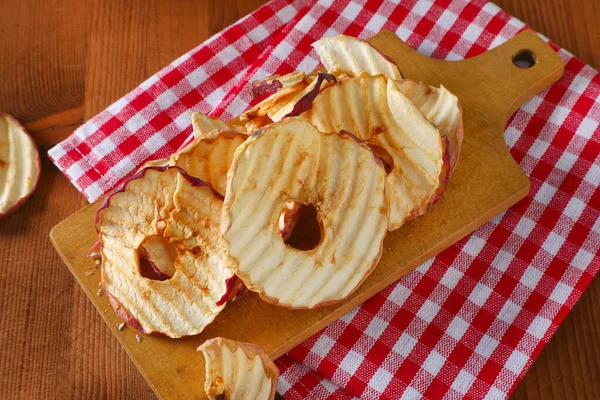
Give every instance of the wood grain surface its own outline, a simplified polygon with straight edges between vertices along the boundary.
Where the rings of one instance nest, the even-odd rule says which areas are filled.
[[[11,113],[24,122],[44,148],[67,134],[85,118],[89,118],[175,58],[257,7],[261,0],[203,0],[188,6],[176,1],[57,0],[50,2],[35,0],[3,0],[0,16],[0,42],[2,82],[0,86],[0,110]],[[37,191],[19,212],[0,222],[0,258],[3,262],[0,278],[0,336],[4,340],[0,350],[0,398],[52,398],[61,399],[82,398],[137,399],[154,398],[152,392],[51,246],[47,233],[55,224],[83,206],[85,201],[60,173],[43,157],[43,174]],[[542,352],[513,395],[513,399],[600,399],[600,278],[596,277],[554,337]],[[595,67],[600,69],[600,3],[596,0],[494,0],[502,7]],[[64,113],[61,118],[52,117],[58,113]]]

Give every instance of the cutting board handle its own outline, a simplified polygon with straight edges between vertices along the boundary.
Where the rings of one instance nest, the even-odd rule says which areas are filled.
[[[488,99],[493,98],[492,104],[499,109],[506,110],[502,123],[504,125],[515,111],[531,98],[560,79],[564,71],[564,63],[560,56],[533,31],[528,30],[521,33],[499,46],[487,52],[475,57],[460,61],[461,67],[465,72],[467,78],[472,80],[472,85],[484,91],[484,98]]]
[[[510,116],[529,99],[560,79],[564,71],[564,62],[553,49],[533,31],[528,30],[520,33],[506,42],[478,56],[458,61],[446,61],[432,58],[419,53],[401,40],[392,31],[383,31],[368,41],[376,47],[392,49],[387,55],[394,59],[405,77],[436,86],[443,85],[453,92],[461,94],[460,99],[464,106],[468,102],[469,112],[476,112],[486,116],[487,120],[502,132]],[[531,68],[521,68],[529,59],[533,62]]]

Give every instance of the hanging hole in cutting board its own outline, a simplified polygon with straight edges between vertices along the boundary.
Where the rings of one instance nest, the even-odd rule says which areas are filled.
[[[535,54],[530,50],[524,49],[519,51],[512,57],[512,61],[515,66],[522,69],[527,69],[533,67],[537,62],[537,58]]]

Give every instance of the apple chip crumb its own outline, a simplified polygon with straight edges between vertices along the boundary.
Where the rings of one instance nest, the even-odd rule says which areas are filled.
[[[122,322],[117,325],[117,329],[120,331],[123,331],[126,326],[126,323],[124,322]]]

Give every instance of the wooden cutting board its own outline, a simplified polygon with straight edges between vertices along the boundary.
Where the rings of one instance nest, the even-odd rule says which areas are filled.
[[[529,190],[528,178],[508,152],[503,135],[505,124],[514,111],[534,95],[558,80],[563,74],[564,64],[557,54],[533,32],[525,31],[501,46],[477,57],[461,61],[440,61],[418,54],[391,32],[384,31],[371,38],[371,43],[396,61],[405,77],[434,85],[442,84],[459,97],[463,107],[465,136],[460,160],[442,199],[423,216],[387,236],[381,261],[369,278],[345,301],[338,305],[309,311],[291,311],[263,302],[253,292],[229,305],[200,336],[178,340],[145,336],[141,342],[136,341],[136,331],[129,326],[121,332],[116,328],[120,321],[113,312],[106,297],[98,295],[100,274],[94,261],[87,258],[87,250],[97,239],[94,224],[94,214],[98,204],[89,205],[60,223],[51,231],[50,238],[62,258],[159,398],[204,399],[204,359],[195,349],[207,339],[218,336],[260,344],[274,358],[279,357],[330,323],[369,298],[526,196]],[[531,68],[520,68],[515,65],[529,62],[536,62]]]

